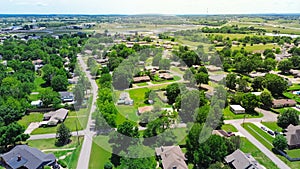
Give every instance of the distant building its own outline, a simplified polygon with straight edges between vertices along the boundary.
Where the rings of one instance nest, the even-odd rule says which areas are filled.
[[[273,100],[272,103],[273,103],[272,107],[275,108],[289,107],[293,107],[296,106],[296,101],[289,99],[276,99],[278,100]]]
[[[213,82],[218,83],[222,81],[222,80],[227,76],[223,74],[219,74],[217,75],[209,75],[209,80]]]
[[[290,124],[287,129],[286,135],[288,147],[290,149],[300,148],[300,125],[296,126],[295,126],[291,124]]]
[[[59,92],[59,93],[61,97],[62,102],[73,102],[74,101],[74,97],[73,93],[64,91],[63,92]]]
[[[223,137],[229,137],[234,136],[234,134],[230,134],[227,132],[223,130],[214,130],[213,129],[212,134],[217,135]]]
[[[59,123],[63,122],[67,117],[69,110],[62,108],[55,111],[52,111],[44,114],[43,119],[45,121],[40,122],[40,126],[46,125],[51,126],[55,126]]]
[[[31,106],[41,107],[43,104],[44,103],[40,100],[36,100],[38,101],[33,101],[31,102]]]
[[[59,168],[59,167],[56,161],[56,157],[51,153],[52,154],[46,154],[39,150],[35,148],[30,147],[26,145],[17,145],[10,151],[4,154],[0,155],[0,162],[2,162],[3,163],[5,168],[10,169],[43,169],[45,165],[46,166],[52,166],[53,169],[55,169]]]
[[[160,76],[159,77],[162,79],[169,80],[173,80],[174,78],[174,76],[169,73],[162,73],[158,75]]]
[[[223,69],[220,67],[218,67],[214,65],[209,65],[205,66],[209,72],[221,71]]]
[[[267,74],[265,73],[257,72],[253,72],[248,75],[253,78],[258,77],[263,77]]]
[[[151,80],[149,76],[142,76],[140,77],[134,77],[133,80],[134,83],[147,82]]]
[[[118,105],[123,105],[121,104],[128,105],[133,105],[134,101],[130,98],[130,96],[128,92],[122,92],[120,95],[119,100],[117,102]]]
[[[145,106],[143,107],[139,107],[137,113],[139,115],[143,114],[143,113],[152,111],[154,108],[153,106]]]
[[[225,162],[233,169],[266,169],[258,163],[251,155],[252,154],[246,154],[240,150],[238,149],[231,154],[225,157]]]
[[[238,114],[244,114],[245,112],[245,110],[242,106],[238,105],[230,105],[230,109],[233,113]]]
[[[155,148],[156,157],[160,160],[161,160],[162,168],[165,169],[188,169],[188,167],[186,163],[185,162],[186,159],[184,154],[180,148],[179,146],[162,146],[158,148]]]

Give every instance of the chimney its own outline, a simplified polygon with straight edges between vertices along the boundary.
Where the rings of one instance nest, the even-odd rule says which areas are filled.
[[[21,155],[19,155],[18,154],[17,161],[21,161],[22,157],[21,159]]]

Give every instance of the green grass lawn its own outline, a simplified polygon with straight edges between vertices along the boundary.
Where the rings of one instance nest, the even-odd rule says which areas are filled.
[[[72,131],[76,131],[76,123],[77,125],[77,129],[79,130],[83,130],[83,128],[81,124],[79,119],[76,117],[69,117],[65,120],[64,124]],[[43,134],[56,133],[57,129],[60,124],[58,126],[50,127],[43,127],[35,129],[31,134],[33,135],[38,134]]]
[[[272,136],[271,136],[266,132],[261,129],[255,125],[251,123],[244,123],[243,126],[246,130],[260,142],[266,147],[271,150],[272,150],[273,146],[272,143],[274,139]]]
[[[149,84],[147,82],[144,82],[140,83],[136,83],[137,86],[147,86]]]
[[[26,128],[28,127],[30,123],[35,122],[39,122],[43,120],[43,114],[39,113],[32,113],[28,115],[22,117],[22,119],[18,121],[18,125],[19,124],[24,127]]]
[[[283,95],[288,98],[291,99],[295,100],[297,103],[300,103],[300,97],[296,95],[292,94],[294,93],[288,92],[284,92]]]
[[[103,169],[106,162],[109,162],[110,160],[112,148],[110,146],[108,142],[109,139],[108,136],[101,136],[101,135],[94,138],[93,139],[92,149],[89,164],[89,169]]]
[[[144,103],[145,101],[145,93],[150,90],[147,88],[137,88],[139,89],[135,89],[129,90],[129,93],[132,100],[133,98],[134,102],[134,107],[136,108],[148,105]]]
[[[282,114],[284,111],[289,110],[295,110],[295,109],[288,107],[285,108],[273,109],[272,110],[274,111],[278,113],[278,114]],[[297,111],[299,115],[300,115],[300,112],[298,111]]]
[[[53,151],[54,150],[49,151],[45,151],[45,153],[52,153],[58,158],[63,156],[67,156],[66,157],[64,160],[67,164],[69,169],[76,169],[83,141],[83,137],[75,137],[71,137],[72,142],[64,146],[60,147],[55,146],[55,138],[48,139],[34,140],[28,140],[27,142],[29,146],[37,148],[41,150],[54,149],[59,149],[76,148],[73,150]],[[79,140],[79,145],[78,143]]]
[[[300,158],[300,149],[294,149],[292,150],[286,150],[286,152],[290,157],[295,158]]]
[[[236,119],[241,119],[245,118],[246,115],[246,118],[258,118],[263,117],[263,114],[259,113],[257,115],[247,114],[235,114],[231,111],[230,110],[229,106],[227,107],[223,110],[223,112],[225,120]]]
[[[269,169],[278,169],[278,167],[263,153],[246,138],[242,137],[241,138],[241,142],[240,149],[245,153],[249,153],[262,165]]]
[[[289,91],[291,91],[300,90],[300,84],[294,84],[287,89]]]
[[[221,129],[228,132],[230,131],[231,132],[238,132],[238,131],[233,125],[229,124],[225,124],[221,126],[223,127]]]
[[[275,139],[269,135],[253,124],[249,123],[245,123],[245,124],[244,128],[253,136],[261,143],[267,148],[268,148],[271,152],[273,148],[272,144],[272,140]],[[277,156],[278,157],[284,162],[291,168],[293,169],[300,168],[300,161],[295,162],[291,162],[284,157],[278,154],[276,154]],[[293,155],[291,156],[297,155],[298,151],[292,151],[288,150],[286,152],[289,154]]]
[[[254,36],[254,34],[232,34],[218,33],[206,33],[206,35],[210,34],[213,35],[211,34],[216,35],[220,35],[224,37],[225,38],[229,37],[231,40],[235,38],[240,39],[241,38],[245,38],[246,36],[250,36],[250,37]],[[255,35],[257,36],[258,36],[260,35]]]
[[[277,122],[263,122],[261,123],[270,129],[274,131],[278,131],[281,132],[282,130],[282,128],[277,125]]]
[[[137,111],[137,109],[133,106],[121,105],[117,105],[116,108],[117,108],[119,113],[126,118],[132,121],[138,121],[139,118],[136,113]]]
[[[236,46],[232,46],[231,49],[234,50],[241,50],[239,49],[243,48],[247,51],[250,52],[255,51],[268,49],[279,48],[279,46],[278,45],[268,44],[265,45],[261,44],[255,44],[252,46],[249,44],[247,44],[245,48],[243,45]],[[216,47],[217,50],[221,50],[224,48],[222,47]]]

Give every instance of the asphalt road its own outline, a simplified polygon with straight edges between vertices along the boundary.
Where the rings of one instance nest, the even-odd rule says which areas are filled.
[[[89,72],[88,70],[87,72],[87,66],[84,62],[81,56],[79,54],[78,59],[80,66],[81,64],[82,69],[85,73],[91,84],[92,89],[91,90],[91,91],[93,95],[92,106],[90,111],[88,120],[87,127],[84,131],[85,134],[83,143],[79,158],[78,164],[77,165],[77,169],[88,169],[88,168],[90,157],[94,133],[90,130],[90,126],[92,125],[92,114],[96,109],[96,103],[98,91],[98,87],[95,80],[94,81],[92,77]]]

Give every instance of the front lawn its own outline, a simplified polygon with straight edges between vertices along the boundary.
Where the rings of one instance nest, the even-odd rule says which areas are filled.
[[[30,123],[35,122],[41,122],[43,119],[43,114],[41,113],[30,113],[29,115],[23,116],[21,120],[18,121],[18,125],[19,124],[24,127],[26,128],[28,127]]]
[[[300,97],[299,96],[294,94],[290,92],[284,92],[283,95],[288,98],[294,100],[298,103],[300,103]]]
[[[272,136],[271,136],[266,132],[261,129],[255,125],[251,123],[244,123],[242,126],[254,137],[266,147],[271,150],[272,150],[273,147],[272,143],[274,139]]]
[[[269,169],[278,169],[278,167],[263,153],[246,138],[242,137],[241,136],[241,140],[240,149],[245,153],[249,153],[262,165]]]
[[[129,90],[130,98],[134,100],[134,107],[136,108],[144,106],[148,105],[144,103],[146,99],[145,98],[145,93],[150,90],[147,88],[137,88],[139,89],[135,89]]]
[[[76,169],[80,153],[83,141],[83,137],[78,137],[71,137],[71,143],[68,144],[64,146],[60,147],[55,146],[55,138],[48,139],[34,140],[28,140],[27,142],[29,146],[34,147],[45,152],[46,153],[52,153],[58,158],[65,156],[65,158],[63,159],[67,164],[69,169]]]
[[[119,113],[126,118],[132,121],[133,121],[137,122],[139,118],[137,115],[137,109],[133,106],[121,105],[117,105],[116,107]]]
[[[83,130],[83,128],[78,118],[76,117],[69,117],[65,120],[64,124],[72,131],[74,131],[79,130],[77,131]],[[36,129],[31,133],[32,135],[43,134],[56,133],[58,127],[61,124],[57,124],[59,125],[57,126],[49,127],[41,127]],[[76,126],[77,124],[77,128]]]
[[[263,117],[263,114],[262,113],[252,114],[235,114],[230,110],[229,106],[227,107],[223,110],[223,112],[225,120],[236,119],[251,118],[258,118]]]
[[[281,132],[282,130],[282,128],[277,125],[277,122],[263,122],[261,123],[270,129],[274,131],[276,131]]]
[[[112,149],[109,144],[108,141],[109,140],[108,136],[104,136],[100,135],[98,136],[93,138],[92,150],[91,152],[89,164],[89,169],[103,169],[106,162],[109,162],[112,154]]]
[[[221,128],[223,130],[227,132],[238,132],[238,131],[233,125],[229,124],[223,124]]]

